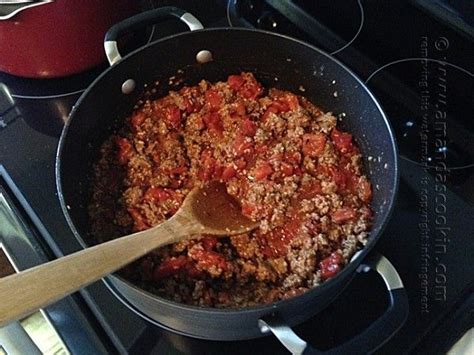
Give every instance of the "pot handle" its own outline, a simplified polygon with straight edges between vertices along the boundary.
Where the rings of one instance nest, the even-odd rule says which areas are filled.
[[[406,291],[400,278],[396,270],[389,260],[380,254],[376,254],[358,267],[357,272],[367,272],[371,270],[375,271],[384,279],[390,298],[390,303],[388,308],[385,313],[361,333],[345,343],[332,349],[325,351],[319,351],[308,344],[296,335],[291,328],[275,315],[258,320],[260,329],[263,333],[272,332],[292,354],[368,354],[374,352],[386,342],[399,330],[406,320],[408,315],[409,307]]]
[[[203,29],[203,26],[199,20],[191,14],[181,9],[169,6],[171,7],[163,7],[137,14],[118,23],[111,27],[106,33],[104,41],[104,47],[107,58],[111,66],[117,63],[122,58],[118,50],[117,43],[117,39],[126,32],[130,32],[159,22],[166,19],[175,18],[179,19],[187,25],[191,31]]]
[[[0,20],[8,20],[10,19],[19,13],[28,9],[31,8],[43,5],[54,2],[56,0],[44,0],[40,1],[26,0],[0,0]]]

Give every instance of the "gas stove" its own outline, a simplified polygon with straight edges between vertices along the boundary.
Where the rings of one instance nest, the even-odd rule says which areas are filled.
[[[474,51],[473,8],[468,1],[434,1],[410,0],[400,1],[350,0],[288,1],[268,0],[159,1],[160,6],[173,5],[191,12],[207,27],[237,26],[258,28],[287,34],[311,43],[336,57],[354,71],[368,86],[382,105],[397,135],[401,178],[397,204],[390,222],[376,249],[394,264],[407,288],[411,312],[403,328],[376,353],[383,354],[414,353],[444,353],[466,331],[473,326],[470,311],[474,305],[474,272],[472,268],[474,197],[474,136],[473,63]],[[72,77],[46,80],[23,79],[0,72],[0,124],[0,197],[0,210],[14,211],[10,220],[25,227],[22,236],[14,238],[8,225],[2,221],[0,228],[0,245],[18,270],[82,249],[64,220],[57,196],[54,175],[55,155],[60,132],[73,105],[87,86],[107,67],[105,65]],[[287,353],[274,337],[236,342],[213,342],[185,337],[162,329],[145,321],[120,302],[101,281],[44,310],[70,353],[108,353],[113,352],[137,354],[254,353]],[[381,280],[371,273],[358,275],[344,292],[324,311],[294,329],[299,335],[317,348],[328,349],[354,336],[381,315],[387,305],[385,289]],[[185,30],[180,23],[165,23],[135,36],[130,47],[137,47],[162,36]],[[23,246],[15,242],[19,237],[28,242]],[[74,324],[75,334],[64,324]]]

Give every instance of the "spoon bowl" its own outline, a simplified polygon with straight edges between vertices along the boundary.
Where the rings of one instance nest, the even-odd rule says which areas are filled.
[[[234,235],[249,232],[257,227],[258,223],[242,215],[240,204],[232,196],[227,193],[225,185],[221,183],[211,182],[203,188],[194,189],[189,193],[182,206],[182,213],[177,213],[178,218],[182,218],[184,214],[189,214],[192,219],[200,224],[205,231],[204,234],[221,235]]]

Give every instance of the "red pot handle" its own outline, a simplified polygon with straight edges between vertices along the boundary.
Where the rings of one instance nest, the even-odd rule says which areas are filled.
[[[120,22],[111,27],[106,33],[104,41],[104,47],[107,58],[111,66],[117,63],[122,58],[117,47],[117,39],[125,33],[134,31],[138,29],[152,25],[166,19],[173,18],[179,19],[187,25],[191,31],[203,29],[203,26],[199,20],[191,14],[181,9],[174,7],[162,7],[135,15]]]
[[[12,18],[19,13],[28,9],[39,6],[54,2],[54,0],[46,0],[33,2],[29,1],[18,1],[12,0],[8,1],[0,2],[0,20],[8,20]]]
[[[259,320],[259,326],[262,332],[266,333],[271,331],[290,352],[294,354],[369,354],[374,352],[386,342],[399,330],[406,320],[409,312],[409,307],[407,294],[402,282],[396,270],[389,260],[382,255],[376,254],[358,268],[357,272],[367,272],[374,269],[384,280],[390,297],[390,303],[388,308],[385,313],[361,333],[343,344],[327,351],[319,351],[308,344],[302,339],[288,326],[280,319],[275,315]]]

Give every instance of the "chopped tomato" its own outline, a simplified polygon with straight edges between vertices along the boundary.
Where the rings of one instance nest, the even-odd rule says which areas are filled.
[[[340,190],[342,190],[346,189],[348,179],[348,175],[345,170],[330,166],[330,175]]]
[[[184,273],[185,273],[187,277],[196,278],[202,278],[203,276],[203,272],[197,268],[197,266],[195,262],[191,260],[190,260],[185,264],[184,269]]]
[[[224,130],[221,119],[218,113],[215,112],[211,112],[203,116],[203,121],[207,128],[212,132],[216,134],[222,134],[223,130]]]
[[[253,144],[245,139],[245,136],[239,135],[237,135],[234,141],[233,145],[233,149],[235,153],[236,156],[240,157],[246,154],[250,154],[252,152],[253,148]]]
[[[228,181],[234,177],[236,176],[236,171],[234,167],[232,166],[228,166],[224,168],[222,174],[222,180],[224,181]]]
[[[288,163],[282,162],[281,165],[281,171],[283,176],[291,176],[293,173],[294,169],[292,165]]]
[[[257,181],[260,181],[265,179],[270,175],[272,174],[273,170],[271,165],[267,162],[262,162],[256,168],[254,172],[254,176]]]
[[[335,252],[328,257],[322,260],[319,264],[321,271],[321,279],[326,280],[333,277],[340,271],[342,262],[343,262],[341,255]]]
[[[161,146],[158,144],[154,146],[154,147],[150,153],[151,158],[153,161],[154,162],[159,165],[161,162],[161,155],[162,153]]]
[[[299,103],[297,97],[294,95],[288,95],[279,98],[271,103],[266,110],[261,119],[265,123],[268,118],[268,116],[272,113],[276,114],[289,111],[294,109],[298,107]]]
[[[272,165],[276,165],[281,164],[282,160],[283,162],[284,154],[282,153],[274,153],[268,158],[268,162],[272,164]]]
[[[212,268],[210,267],[216,266],[220,269],[225,270],[227,269],[227,264],[226,260],[224,256],[216,252],[210,251],[206,251],[208,252],[204,252],[197,262],[198,267],[205,269]]]
[[[274,106],[270,105],[266,110],[262,116],[261,119],[261,121],[265,123],[268,119],[269,115],[273,113],[276,114],[279,112],[277,108]]]
[[[275,113],[286,112],[290,110],[290,108],[287,102],[283,100],[275,100],[277,101],[273,101],[270,106],[275,112]]]
[[[302,159],[302,156],[300,152],[288,152],[286,153],[285,154],[285,160],[290,163],[296,164],[300,164]]]
[[[207,236],[200,239],[200,242],[204,249],[205,250],[209,251],[213,249],[214,249],[218,242],[218,238],[217,237]]]
[[[240,116],[244,116],[246,114],[246,110],[244,102],[241,100],[237,100],[239,101],[236,101],[234,105],[235,105],[234,110],[235,108],[235,113]]]
[[[292,238],[299,234],[302,224],[301,219],[302,218],[297,215],[293,215],[289,220],[287,224],[283,227],[283,231],[287,238]]]
[[[188,114],[199,111],[202,107],[202,106],[197,98],[201,95],[200,90],[196,87],[185,87],[180,90],[180,92],[182,95],[183,99],[183,103],[185,107],[185,110]]]
[[[158,280],[178,274],[185,267],[188,262],[188,258],[185,256],[179,256],[177,257],[172,257],[163,261],[153,272],[153,279]]]
[[[174,105],[173,106],[169,106],[165,108],[164,112],[165,116],[165,121],[169,129],[170,128],[175,129],[179,129],[181,125],[181,113],[178,107]]]
[[[205,99],[211,110],[216,111],[221,107],[222,100],[220,95],[218,91],[212,89],[205,92]]]
[[[215,165],[216,167],[216,162],[214,158],[212,157],[212,153],[209,151],[204,151],[201,155],[201,160],[202,164],[198,174],[198,177],[204,181],[210,181],[214,173]]]
[[[195,111],[195,107],[194,104],[190,98],[184,97],[183,99],[183,103],[185,107],[185,111],[189,114]]]
[[[177,189],[183,186],[184,181],[178,178],[172,178],[169,184],[169,187],[173,189]]]
[[[214,167],[214,168],[213,172],[212,177],[214,180],[218,180],[222,179],[222,175],[223,173],[224,167],[216,163]]]
[[[312,134],[303,134],[303,143],[302,150],[304,155],[312,157],[317,157],[321,155],[324,151],[326,143],[326,136],[322,133],[316,133]]]
[[[322,190],[321,183],[316,180],[312,182],[301,186],[300,193],[299,195],[301,199],[309,199],[313,197],[318,194],[322,194]]]
[[[255,136],[257,129],[257,127],[255,123],[250,120],[250,118],[246,117],[242,120],[242,121],[240,130],[243,135],[251,137]]]
[[[290,93],[287,93],[284,97],[284,99],[286,102],[290,110],[294,110],[299,107],[299,103],[298,98],[297,96]]]
[[[267,145],[263,144],[260,144],[255,147],[255,153],[260,155],[261,154],[262,154],[268,151],[269,147]]]
[[[137,112],[131,117],[130,122],[132,127],[136,130],[137,130],[140,125],[144,122],[146,117],[144,113],[142,112]]]
[[[121,137],[116,137],[115,142],[118,148],[117,158],[119,165],[123,165],[127,164],[133,153],[133,148],[129,140],[125,138]]]
[[[220,166],[209,151],[202,152],[201,158],[202,164],[200,169],[198,173],[198,177],[204,181],[219,180],[222,178],[222,174],[225,167]]]
[[[274,258],[286,255],[289,245],[295,234],[296,230],[284,230],[290,228],[295,228],[292,226],[286,226],[283,228],[277,228],[267,233],[263,234],[257,234],[258,241],[260,245],[260,249],[263,255],[270,258]]]
[[[216,267],[223,270],[227,269],[227,263],[225,257],[221,254],[214,251],[208,251],[200,249],[192,249],[187,253],[192,259],[196,261],[198,269],[206,270],[211,268]]]
[[[228,83],[231,88],[236,91],[245,83],[245,79],[240,75],[230,75],[228,78]]]
[[[331,138],[334,143],[334,144],[338,150],[342,153],[346,153],[351,152],[354,148],[354,146],[352,140],[352,135],[348,133],[340,131],[336,128],[334,128],[331,133]]]
[[[256,210],[256,206],[253,205],[249,203],[246,203],[244,202],[241,207],[241,211],[243,215],[250,218]]]
[[[346,190],[345,192],[357,195],[357,192],[359,188],[359,184],[360,176],[351,171],[352,170],[348,170],[345,168],[341,169],[344,171],[347,178],[346,185]]]
[[[279,112],[284,112],[292,110],[294,110],[300,106],[298,98],[295,94],[288,92],[281,91],[277,90],[274,90],[272,96],[275,101],[273,102],[282,104],[284,108]]]
[[[241,91],[242,96],[249,99],[255,99],[260,95],[261,91],[259,87],[255,85],[246,85]]]
[[[156,201],[161,202],[165,201],[171,197],[171,193],[170,190],[164,188],[158,187],[151,187],[149,188],[148,188],[144,195],[144,199],[150,201]]]
[[[196,130],[200,131],[201,130],[205,128],[206,128],[206,126],[203,120],[203,117],[201,116],[195,116],[194,119]]]
[[[245,98],[254,100],[258,97],[263,93],[263,89],[261,85],[252,77],[247,76],[243,79],[245,79],[245,83],[240,87],[239,92]]]
[[[148,229],[150,226],[145,216],[142,215],[138,209],[134,208],[129,208],[128,211],[130,215],[134,221],[134,228],[133,226],[134,231],[140,231]]]
[[[314,236],[321,232],[321,224],[313,220],[308,220],[305,224],[305,226],[308,232],[311,236]]]
[[[341,191],[346,189],[348,182],[349,173],[343,169],[339,169],[339,168],[332,165],[322,164],[318,164],[316,168],[316,172],[330,177],[332,181],[334,181],[338,188]]]
[[[352,208],[344,207],[337,210],[331,214],[331,219],[334,223],[339,224],[352,220],[356,217],[356,211]]]
[[[238,170],[242,170],[246,168],[247,164],[248,163],[244,160],[246,159],[239,159],[235,161],[235,164]]]

